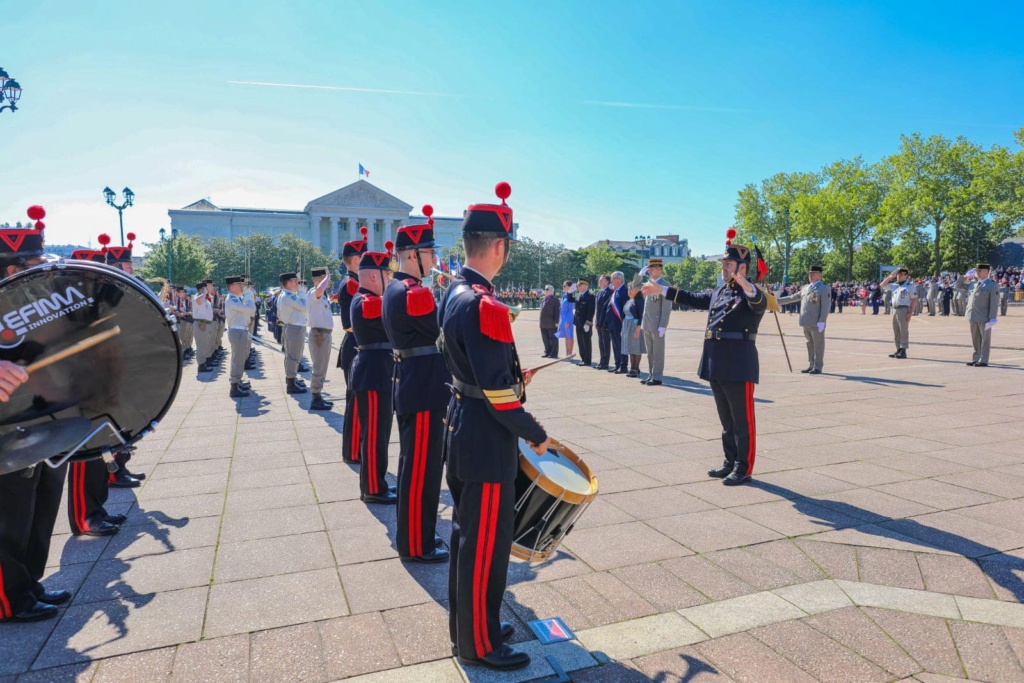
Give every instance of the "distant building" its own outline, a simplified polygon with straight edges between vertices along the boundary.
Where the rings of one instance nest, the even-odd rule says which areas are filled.
[[[425,223],[426,217],[409,214],[414,207],[364,180],[359,181],[311,201],[302,210],[225,207],[215,205],[208,199],[199,200],[182,208],[168,210],[172,229],[204,239],[219,238],[229,239],[256,234],[265,234],[275,237],[290,234],[310,242],[329,254],[339,254],[345,242],[360,239],[360,227],[368,227],[369,249],[380,251],[386,241],[395,239],[397,229],[402,226]],[[461,234],[462,217],[442,217],[434,215],[435,240],[442,249],[451,249]],[[513,223],[513,236],[518,232],[518,224]]]
[[[665,263],[679,263],[691,255],[687,239],[682,239],[677,235],[661,235],[650,240],[647,245],[640,241],[600,240],[588,246],[593,247],[610,249],[617,253],[628,253],[637,254],[645,261],[653,257],[662,258]]]
[[[44,249],[46,253],[65,258],[70,258],[73,251],[80,250],[86,250],[91,249],[91,247],[80,245],[52,244],[45,244]]]

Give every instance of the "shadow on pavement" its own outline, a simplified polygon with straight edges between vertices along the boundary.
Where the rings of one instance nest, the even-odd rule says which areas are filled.
[[[823,376],[838,378],[843,380],[852,381],[879,386],[909,386],[925,388],[945,388],[946,385],[932,384],[899,379],[851,375],[836,373],[822,372]]]
[[[850,528],[849,519],[865,520],[862,524],[852,527],[863,533],[962,555],[975,562],[990,579],[1011,593],[1017,601],[1024,602],[1024,559],[1007,554],[997,549],[956,534],[923,524],[913,519],[899,519],[883,516],[850,504],[821,498],[806,498],[784,487],[755,480],[748,485],[790,500],[797,511],[816,519],[825,527],[836,529]]]

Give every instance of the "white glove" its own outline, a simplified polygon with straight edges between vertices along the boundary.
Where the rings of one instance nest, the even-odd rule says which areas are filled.
[[[591,328],[590,324],[589,323],[585,323],[583,327],[584,331],[588,333],[590,332]]]
[[[569,293],[575,293],[577,290],[577,283],[572,283],[569,289]]]
[[[997,321],[995,318],[986,323],[984,329],[990,329],[996,325]]]
[[[819,333],[823,333],[825,328],[825,323],[823,322],[818,322],[817,324],[817,328]]]
[[[666,332],[666,328],[664,327],[659,327],[658,330],[659,337],[664,337],[664,336]]]
[[[965,275],[965,278],[972,278],[976,277],[977,273],[976,269],[972,269],[968,271]]]
[[[639,271],[639,275],[643,277],[646,277],[649,271],[649,267],[645,266]]]

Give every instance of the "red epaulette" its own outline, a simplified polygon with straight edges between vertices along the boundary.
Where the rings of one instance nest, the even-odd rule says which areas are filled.
[[[487,289],[475,284],[473,290],[481,294],[479,311],[481,332],[486,336],[497,341],[511,344],[514,340],[511,327],[511,320],[509,312],[509,308],[496,299]]]
[[[350,276],[346,283],[346,291],[350,296],[354,296],[358,292],[359,286],[358,281]]]
[[[432,292],[427,288],[417,283],[416,280],[410,278],[403,281],[407,288],[407,311],[410,316],[421,316],[429,314],[435,310],[435,302]]]
[[[381,317],[382,313],[382,298],[375,296],[366,296],[361,303],[361,310],[364,319],[376,319]]]

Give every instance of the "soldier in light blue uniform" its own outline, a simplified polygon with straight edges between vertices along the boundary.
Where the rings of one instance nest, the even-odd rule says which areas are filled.
[[[978,367],[987,367],[989,359],[991,343],[991,331],[997,322],[999,303],[999,287],[989,276],[991,269],[989,263],[978,263],[975,269],[957,279],[957,286],[968,287],[970,291],[965,313],[969,323],[974,350],[973,359],[966,365]],[[967,284],[966,279],[973,277],[977,279],[973,286]]]
[[[822,374],[825,340],[824,335],[826,320],[831,308],[831,288],[822,281],[822,265],[812,265],[808,277],[810,282],[802,288],[800,292],[776,299],[780,305],[789,304],[800,300],[799,323],[803,329],[807,346],[809,363],[808,367],[800,372],[807,374]]]

